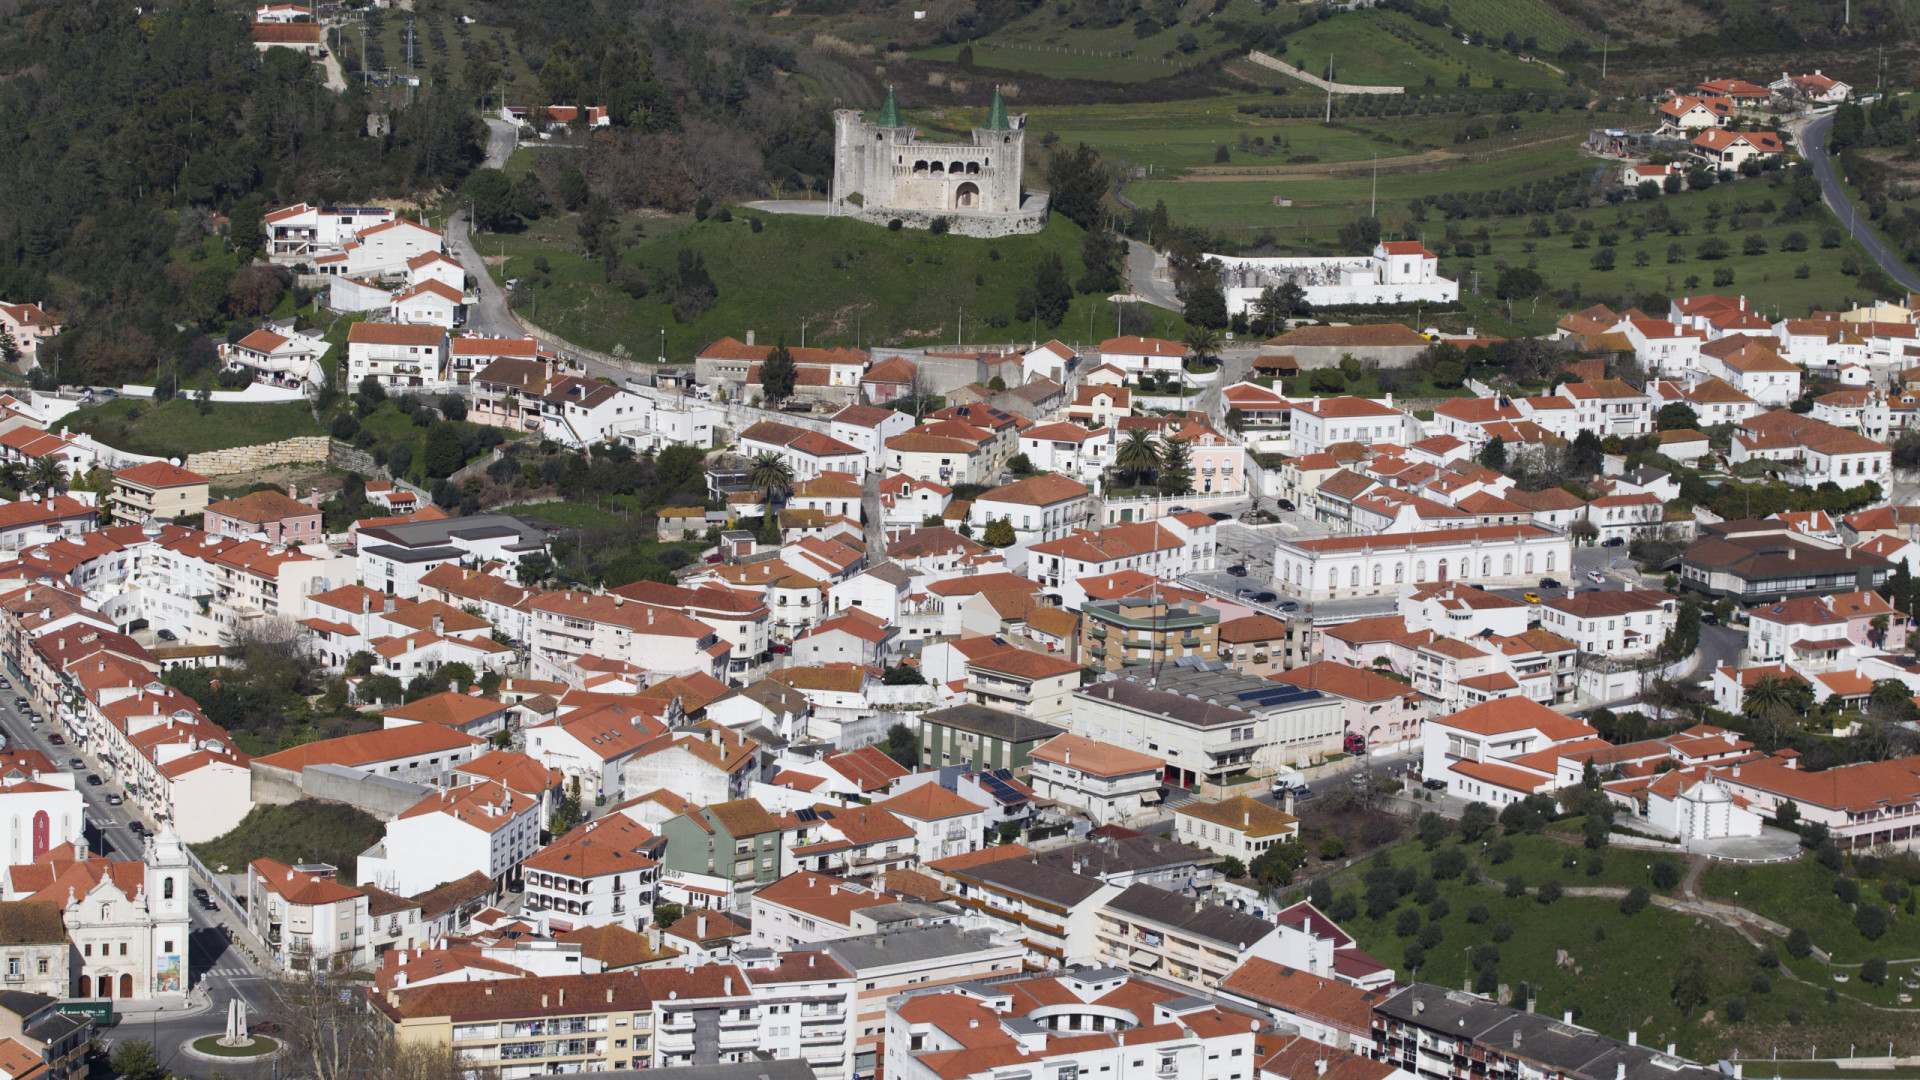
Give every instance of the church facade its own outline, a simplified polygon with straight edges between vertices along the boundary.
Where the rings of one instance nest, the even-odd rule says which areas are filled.
[[[936,218],[945,218],[951,232],[975,237],[1039,232],[1046,220],[1046,196],[1023,192],[1025,116],[1008,116],[997,87],[984,126],[971,130],[971,143],[939,143],[920,140],[919,132],[903,123],[892,91],[874,121],[858,110],[835,111],[835,167],[832,188],[833,212],[885,225],[898,218],[907,227],[928,228]]]

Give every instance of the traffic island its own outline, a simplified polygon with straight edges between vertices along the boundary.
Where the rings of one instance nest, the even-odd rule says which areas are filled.
[[[266,1057],[277,1053],[283,1048],[277,1040],[265,1036],[253,1035],[244,1037],[245,1041],[230,1045],[226,1035],[212,1034],[192,1040],[185,1048],[191,1055],[202,1060],[215,1061]]]

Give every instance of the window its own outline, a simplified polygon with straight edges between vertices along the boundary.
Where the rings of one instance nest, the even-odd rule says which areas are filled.
[[[163,879],[163,899],[169,900],[174,899],[175,891],[175,881],[170,875]]]
[[[49,961],[45,958],[40,958],[37,963],[37,968],[38,974],[44,975],[49,973]]]

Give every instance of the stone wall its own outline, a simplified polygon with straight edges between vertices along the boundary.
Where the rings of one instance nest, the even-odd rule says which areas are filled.
[[[906,228],[930,229],[935,218],[944,217],[952,234],[978,238],[992,238],[1042,232],[1047,221],[1047,201],[1045,195],[1027,194],[1020,211],[1007,213],[934,212],[883,207],[849,208],[846,215],[883,227],[898,218]]]
[[[301,785],[306,797],[351,805],[385,821],[392,820],[438,789],[430,786],[366,773],[342,766],[314,765],[302,770]]]
[[[286,769],[270,766],[256,761],[250,764],[250,795],[253,805],[282,805],[294,803],[305,797],[298,774]]]
[[[211,476],[249,472],[276,465],[294,463],[324,463],[330,461],[330,438],[323,436],[308,436],[289,439],[278,442],[193,454],[186,458],[183,467],[189,471]]]
[[[383,474],[383,470],[378,466],[371,454],[348,443],[337,440],[331,440],[327,460],[330,465],[343,470],[370,476],[378,476]]]

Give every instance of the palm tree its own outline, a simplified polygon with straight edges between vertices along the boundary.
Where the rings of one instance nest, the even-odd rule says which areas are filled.
[[[793,476],[790,464],[779,454],[769,451],[762,453],[753,459],[747,474],[747,482],[752,488],[762,493],[766,508],[766,515],[770,521],[774,515],[774,496],[784,494],[792,489]]]
[[[1789,703],[1789,691],[1781,676],[1769,674],[1761,677],[1747,690],[1742,706],[1743,712],[1750,716],[1756,716],[1776,708],[1786,708]]]
[[[1192,360],[1199,363],[1205,363],[1217,355],[1223,340],[1221,332],[1214,328],[1196,325],[1190,325],[1182,341],[1192,354]]]
[[[66,490],[68,483],[67,470],[62,462],[50,454],[36,460],[30,471],[30,483],[44,495],[55,489]]]
[[[1134,428],[1128,430],[1126,439],[1118,447],[1115,457],[1115,464],[1137,482],[1144,473],[1155,471],[1161,466],[1160,453],[1152,440],[1151,434],[1146,428]]]

